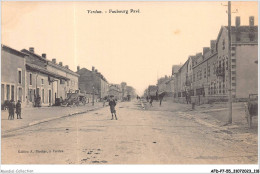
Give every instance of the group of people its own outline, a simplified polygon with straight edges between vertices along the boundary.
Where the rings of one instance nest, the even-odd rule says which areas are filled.
[[[17,119],[22,119],[21,116],[21,102],[19,99],[16,104],[15,104],[14,100],[11,100],[8,105],[8,109],[9,113],[8,120],[14,120],[14,115],[16,111],[17,117]]]

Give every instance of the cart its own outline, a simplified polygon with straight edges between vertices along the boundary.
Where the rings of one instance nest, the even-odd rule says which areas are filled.
[[[86,98],[85,94],[79,93],[68,93],[67,96],[67,98],[63,101],[62,105],[65,106],[72,106],[74,105],[79,106],[80,104],[85,105],[86,103]]]

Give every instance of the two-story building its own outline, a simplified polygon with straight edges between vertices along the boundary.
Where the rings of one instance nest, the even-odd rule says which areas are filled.
[[[67,67],[63,67],[61,63],[59,65],[55,63],[57,62],[47,60],[46,54],[44,53],[41,55],[35,54],[33,46],[28,50],[24,49],[20,51],[28,55],[26,58],[26,74],[25,78],[26,84],[26,102],[28,107],[34,104],[36,97],[40,97],[41,101],[40,101],[43,106],[46,105],[50,106],[56,103],[56,99],[60,98],[64,99],[67,97],[67,93],[72,92],[78,89],[78,79],[79,75],[74,72]],[[72,80],[74,83],[70,83]]]
[[[5,100],[9,100],[8,101],[12,100],[16,102],[19,100],[23,103],[21,104],[24,105],[26,100],[26,83],[25,78],[26,74],[26,70],[25,66],[27,54],[21,52],[10,47],[5,45],[1,45],[1,104],[3,104]]]

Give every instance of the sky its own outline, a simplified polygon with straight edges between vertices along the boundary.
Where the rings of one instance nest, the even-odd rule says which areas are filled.
[[[172,65],[177,65],[182,64],[187,60],[188,56],[193,55],[202,51],[203,47],[210,47],[210,40],[216,39],[221,26],[226,25],[228,21],[227,10],[227,2],[176,2],[79,2],[61,2],[57,1],[35,2],[2,2],[2,43],[18,50],[34,47],[35,53],[39,54],[46,53],[49,60],[56,58],[58,62],[63,62],[63,65],[69,65],[69,68],[76,72],[77,66],[84,67],[90,69],[94,66],[100,72],[104,75],[109,82],[118,84],[123,81],[136,89],[137,93],[141,95],[148,85],[156,85],[157,79],[165,75],[170,76]],[[235,16],[241,16],[241,25],[249,25],[249,16],[255,16],[255,25],[258,25],[258,1],[250,2],[246,2],[232,2],[232,12],[239,11],[236,13],[232,13],[232,25],[234,25]],[[109,9],[114,10],[128,10],[128,14],[122,13],[109,13]],[[139,10],[141,13],[130,13],[130,9]],[[102,11],[102,13],[89,13],[88,10],[95,11]]]

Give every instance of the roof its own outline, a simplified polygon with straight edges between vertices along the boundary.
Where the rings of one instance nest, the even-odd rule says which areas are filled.
[[[22,48],[21,52],[25,52],[27,55],[31,55],[35,56],[40,59],[46,61],[46,59],[39,55],[35,53],[30,52],[29,50],[23,49]]]
[[[232,34],[236,33],[234,34],[239,33],[247,33],[254,32],[258,33],[258,26],[241,26],[235,27],[237,26],[231,26],[231,32]],[[227,30],[228,30],[228,26],[222,26],[217,37],[217,41],[216,44],[217,44],[222,32],[224,28]]]
[[[3,47],[1,48],[9,52],[18,56],[22,57],[29,56],[27,54],[23,53],[20,51],[14,49],[8,46],[2,44],[1,46]]]
[[[54,66],[54,67],[67,72],[73,75],[78,76],[79,76],[77,73],[67,68],[65,68],[65,67],[55,63],[47,59],[42,57],[42,56],[35,53],[28,51],[30,50],[22,49],[21,51],[36,57],[41,60],[45,62],[47,62],[48,65]]]
[[[26,63],[26,68],[33,70],[35,70],[42,73],[52,76],[56,78],[68,80],[70,80],[70,79],[64,76],[59,75],[49,71],[48,70],[34,64]]]
[[[66,71],[66,72],[79,77],[80,75],[77,73],[67,68],[65,68],[65,67],[55,63],[49,60],[47,60],[47,64],[55,67],[56,68],[60,69],[61,70]]]
[[[77,74],[82,75],[85,73],[89,73],[93,71],[91,71],[86,68],[82,68],[76,72]],[[99,72],[95,72],[95,75],[101,79],[108,83],[108,82],[104,76]]]

